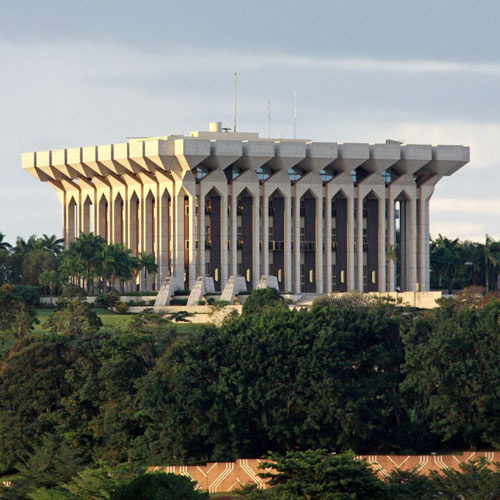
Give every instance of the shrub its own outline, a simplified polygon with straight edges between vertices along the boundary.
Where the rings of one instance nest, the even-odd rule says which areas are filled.
[[[118,312],[120,314],[124,314],[127,312],[128,308],[128,304],[125,302],[119,300],[115,303],[114,307],[117,313]]]
[[[210,498],[208,493],[195,490],[196,483],[187,477],[173,474],[158,473],[152,474],[143,474],[134,479],[124,486],[118,488],[116,492],[111,496],[111,500],[202,500]]]

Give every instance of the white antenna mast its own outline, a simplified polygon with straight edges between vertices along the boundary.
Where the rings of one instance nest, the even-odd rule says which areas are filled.
[[[237,132],[237,74],[235,71],[233,75],[234,83],[234,88],[233,103],[234,123],[233,128],[233,132]]]
[[[297,119],[297,92],[295,88],[294,90],[294,114],[293,131],[293,135],[294,139],[296,138],[296,134],[297,130],[296,131]]]
[[[271,138],[271,119],[272,121],[271,112],[271,100],[267,100],[268,119],[268,138]]]

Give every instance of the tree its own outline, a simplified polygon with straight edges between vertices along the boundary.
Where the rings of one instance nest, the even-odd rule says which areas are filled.
[[[276,472],[265,473],[260,476],[270,479],[269,484],[275,489],[276,498],[286,500],[298,500],[306,498],[310,500],[375,500],[385,498],[385,487],[368,463],[362,460],[356,460],[353,453],[346,453],[339,455],[330,453],[326,450],[289,451],[283,456],[276,454],[271,454],[268,458],[272,462],[265,462],[260,465],[261,468],[273,468]]]
[[[204,500],[209,498],[208,493],[195,490],[196,482],[185,476],[180,476],[173,474],[155,473],[141,475],[134,479],[124,486],[118,487],[116,492],[111,496],[111,500]]]
[[[47,321],[48,326],[53,333],[69,335],[91,334],[97,332],[102,325],[102,321],[92,309],[90,305],[82,298],[74,298],[60,305],[56,311],[50,315]]]
[[[91,286],[101,263],[102,252],[105,244],[105,240],[99,236],[96,236],[92,233],[83,233],[70,244],[68,251],[64,253],[62,264],[62,268],[66,275],[84,279],[87,292],[89,295],[91,291]]]
[[[483,247],[483,256],[484,260],[485,276],[486,292],[488,293],[490,286],[490,269],[496,270],[500,265],[500,244],[496,242],[488,235],[486,235],[485,240]]]
[[[406,471],[399,469],[394,469],[385,480],[387,487],[387,500],[435,500],[436,496],[436,489],[428,476],[420,473],[415,469]]]
[[[64,249],[64,239],[59,238],[55,235],[48,236],[44,233],[41,239],[40,237],[40,243],[42,248],[56,255],[61,253]]]
[[[495,464],[495,470],[491,469],[489,463],[484,459],[461,463],[458,470],[450,469],[445,469],[438,473],[433,471],[430,476],[430,480],[436,495],[431,498],[436,498],[439,491],[439,497],[448,500],[459,500],[463,499],[472,500],[488,500],[500,498],[500,464]]]
[[[430,428],[448,446],[459,447],[500,446],[500,424],[500,344],[499,340],[500,302],[494,299],[482,307],[465,307],[460,300],[447,299],[442,302],[441,307],[417,319],[403,337],[405,349],[405,361],[402,368],[405,378],[402,387],[407,401],[416,420],[426,422]]]
[[[432,270],[438,275],[440,285],[442,280],[445,280],[449,294],[453,294],[453,285],[457,278],[459,268],[462,263],[462,259],[460,253],[460,243],[458,238],[453,240],[451,240],[439,234],[439,237],[431,242],[430,247],[430,256]]]
[[[141,253],[138,260],[139,270],[144,270],[146,276],[149,274],[156,274],[158,270],[158,267],[155,261],[155,257],[153,253]]]
[[[12,245],[6,241],[4,240],[5,236],[4,234],[0,232],[0,250],[2,250],[9,251],[12,247]]]
[[[27,498],[38,499],[37,490],[55,488],[61,483],[68,481],[82,468],[83,462],[80,456],[61,439],[53,435],[45,435],[41,444],[35,447],[25,460],[16,465],[17,473],[12,481],[10,486],[0,487],[0,498],[8,500],[23,500]]]
[[[267,308],[283,303],[283,299],[280,294],[279,291],[273,288],[266,288],[262,289],[257,289],[253,290],[246,299],[243,305],[243,314],[253,314]]]

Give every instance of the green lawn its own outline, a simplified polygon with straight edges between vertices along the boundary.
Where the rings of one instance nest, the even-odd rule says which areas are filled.
[[[118,314],[105,309],[98,308],[94,310],[100,318],[103,324],[103,328],[126,328],[131,318],[132,314]],[[47,331],[47,327],[46,323],[49,316],[53,311],[53,309],[43,308],[36,308],[37,319],[39,320],[39,324],[35,325],[33,332],[35,334],[45,333]],[[193,332],[200,328],[200,325],[188,323],[175,323],[176,328],[180,331],[186,333]]]

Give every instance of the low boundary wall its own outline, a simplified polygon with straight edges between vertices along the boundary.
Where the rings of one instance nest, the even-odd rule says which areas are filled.
[[[239,459],[234,462],[211,462],[203,465],[187,466],[157,466],[148,468],[148,472],[165,472],[188,476],[198,482],[199,487],[211,493],[226,492],[237,490],[243,485],[256,484],[262,489],[266,488],[266,482],[257,475],[266,471],[258,468],[262,460],[256,459]],[[421,473],[426,474],[432,471],[438,471],[448,469],[458,469],[460,464],[483,457],[491,463],[500,461],[500,451],[492,452],[467,452],[445,455],[363,455],[356,458],[366,460],[380,476],[385,477],[393,470],[410,470],[414,469]]]

